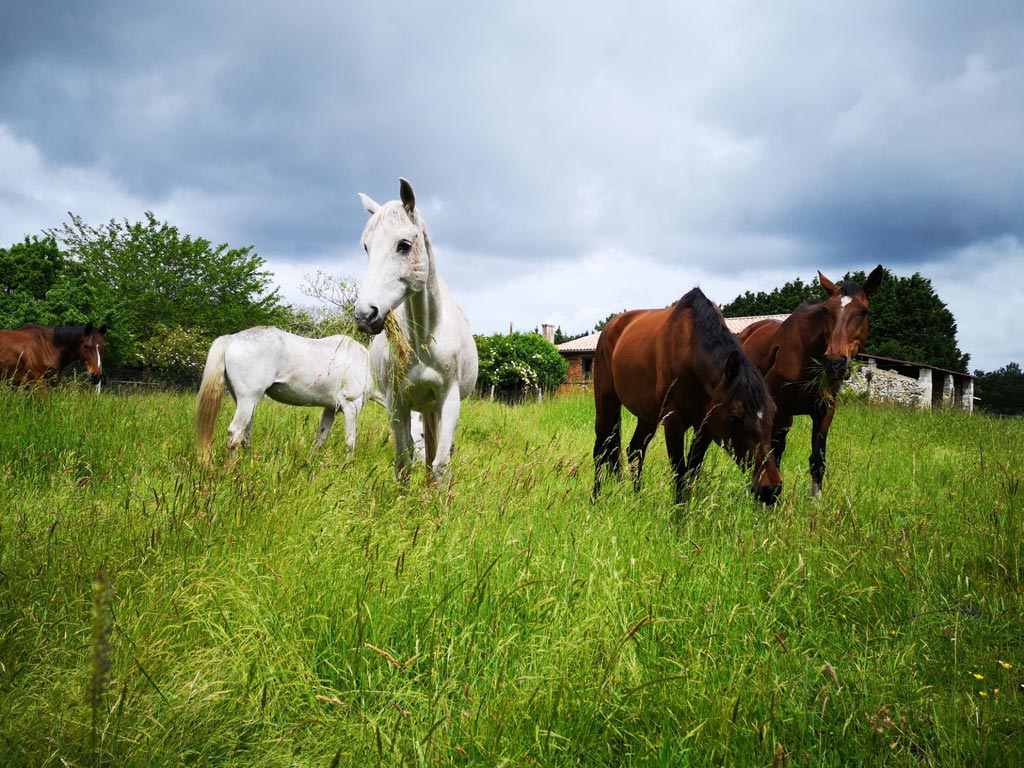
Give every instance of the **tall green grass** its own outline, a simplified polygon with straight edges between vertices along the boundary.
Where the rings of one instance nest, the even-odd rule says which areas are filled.
[[[513,407],[474,399],[462,410],[451,489],[429,488],[421,472],[405,490],[393,482],[393,452],[381,410],[371,405],[363,414],[356,454],[346,457],[339,429],[318,456],[312,450],[318,412],[265,402],[256,414],[252,450],[229,463],[223,446],[229,407],[221,414],[214,467],[205,469],[193,456],[192,397],[170,394],[117,397],[68,388],[46,394],[0,391],[0,765],[60,765],[942,765],[1016,764],[1024,754],[1024,521],[1019,422],[842,403],[832,428],[824,500],[809,500],[807,422],[797,420],[783,464],[785,492],[776,508],[758,507],[747,494],[745,478],[721,450],[712,449],[690,506],[677,513],[663,444],[652,445],[643,490],[609,482],[591,505],[593,404],[583,395]]]

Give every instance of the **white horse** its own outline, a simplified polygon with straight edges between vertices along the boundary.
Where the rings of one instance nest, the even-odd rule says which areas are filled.
[[[323,408],[315,444],[318,449],[325,443],[338,411],[344,414],[346,447],[350,453],[355,447],[357,418],[367,396],[373,397],[369,374],[367,348],[345,334],[318,339],[295,335],[274,327],[254,327],[232,335],[221,336],[214,341],[209,351],[198,395],[196,426],[197,445],[204,460],[208,460],[212,449],[213,431],[224,391],[228,390],[236,402],[236,411],[228,429],[228,447],[232,455],[240,443],[247,447],[251,444],[251,424],[256,406],[264,395],[284,404],[299,406],[318,406]]]
[[[400,201],[391,201],[381,205],[360,193],[364,209],[371,215],[360,240],[368,256],[368,272],[360,288],[354,308],[354,316],[361,329],[376,335],[370,346],[370,366],[387,409],[395,440],[396,478],[407,483],[414,458],[411,411],[422,413],[425,462],[435,483],[446,479],[462,401],[474,391],[478,372],[478,355],[467,317],[455,303],[445,282],[437,274],[433,250],[425,223],[416,209],[413,188],[406,179],[400,179]],[[380,333],[392,311],[398,332]]]

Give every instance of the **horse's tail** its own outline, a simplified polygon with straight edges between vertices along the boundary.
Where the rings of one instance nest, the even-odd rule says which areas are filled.
[[[196,427],[196,441],[198,451],[204,462],[208,462],[212,453],[213,432],[226,385],[225,364],[225,354],[230,336],[221,336],[213,342],[208,354],[197,398]]]

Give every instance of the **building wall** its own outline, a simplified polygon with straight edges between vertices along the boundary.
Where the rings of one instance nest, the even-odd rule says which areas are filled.
[[[592,378],[593,351],[592,352],[580,353],[563,354],[568,365],[567,376],[567,383],[574,385],[588,384]]]

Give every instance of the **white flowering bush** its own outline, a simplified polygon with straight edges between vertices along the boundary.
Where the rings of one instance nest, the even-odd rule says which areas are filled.
[[[478,382],[482,388],[502,393],[547,390],[554,389],[566,380],[567,363],[554,346],[537,334],[512,333],[507,335],[475,336],[480,360]]]

